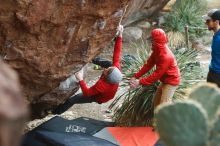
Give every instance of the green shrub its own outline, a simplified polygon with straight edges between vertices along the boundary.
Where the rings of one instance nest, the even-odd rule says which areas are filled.
[[[176,4],[174,6],[172,11],[165,16],[165,21],[164,28],[168,31],[180,32],[184,33],[184,27],[187,25],[195,27],[202,27],[204,26],[204,22],[202,18],[202,14],[203,15],[206,13],[207,9],[207,2],[204,0],[177,0]],[[192,34],[192,31],[196,33],[195,30],[190,30]]]
[[[205,24],[202,18],[202,14],[203,15],[206,13],[207,9],[207,4],[206,0],[177,0],[177,1],[172,10],[172,11],[165,15],[165,22],[162,27],[168,32],[172,32],[172,34],[174,34],[178,32],[182,33],[183,36],[185,32],[185,26],[187,25],[191,27],[198,27],[205,28]],[[200,36],[206,32],[202,29],[189,29],[189,35],[191,39],[195,38],[199,36]],[[169,41],[171,42],[175,42],[176,37],[169,37]],[[174,47],[178,47],[182,45],[183,44],[181,43],[185,40],[181,41],[179,41],[181,44],[174,44]]]

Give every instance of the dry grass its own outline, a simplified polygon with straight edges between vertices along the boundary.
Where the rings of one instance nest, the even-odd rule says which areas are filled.
[[[185,43],[185,38],[183,34],[179,32],[175,32],[171,31],[167,33],[168,43],[168,44],[170,48],[178,48],[184,45]]]

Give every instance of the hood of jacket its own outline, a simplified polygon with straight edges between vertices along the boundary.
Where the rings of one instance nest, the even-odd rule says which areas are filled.
[[[165,51],[167,42],[167,37],[165,33],[162,29],[154,29],[151,33],[152,41],[152,45],[153,51],[159,54],[160,54],[161,51]]]

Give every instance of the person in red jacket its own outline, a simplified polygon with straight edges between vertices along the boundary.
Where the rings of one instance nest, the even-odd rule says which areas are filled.
[[[121,24],[118,28],[119,35],[118,36],[115,44],[113,58],[113,62],[103,59],[99,58],[95,58],[92,63],[99,65],[104,68],[103,72],[99,80],[91,87],[87,87],[82,75],[79,71],[75,75],[76,78],[79,82],[82,92],[83,93],[81,93],[69,98],[65,103],[58,106],[53,112],[55,114],[60,114],[64,112],[69,109],[72,105],[76,104],[89,103],[96,102],[100,104],[107,102],[112,99],[113,99],[117,91],[119,86],[119,82],[122,80],[122,76],[120,64],[120,57],[122,45],[122,37],[123,27]]]
[[[151,85],[159,80],[161,83],[156,92],[154,99],[154,105],[155,107],[159,105],[160,103],[171,102],[176,89],[180,83],[180,73],[175,57],[167,45],[167,38],[165,32],[161,29],[154,29],[151,34],[152,38],[152,53],[146,63],[134,76],[130,81],[130,85],[132,88],[136,88],[140,85],[144,86],[148,86]],[[156,70],[150,75],[146,77],[141,78],[142,76],[151,70],[154,66],[156,66]]]

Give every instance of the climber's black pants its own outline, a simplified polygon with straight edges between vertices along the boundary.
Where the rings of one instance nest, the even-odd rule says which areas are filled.
[[[76,95],[71,97],[65,101],[66,102],[62,104],[57,107],[53,112],[53,114],[61,114],[65,112],[66,111],[75,104],[79,104],[88,103],[96,102],[96,101],[95,97],[91,96],[93,97],[86,97],[81,93],[80,93]]]

